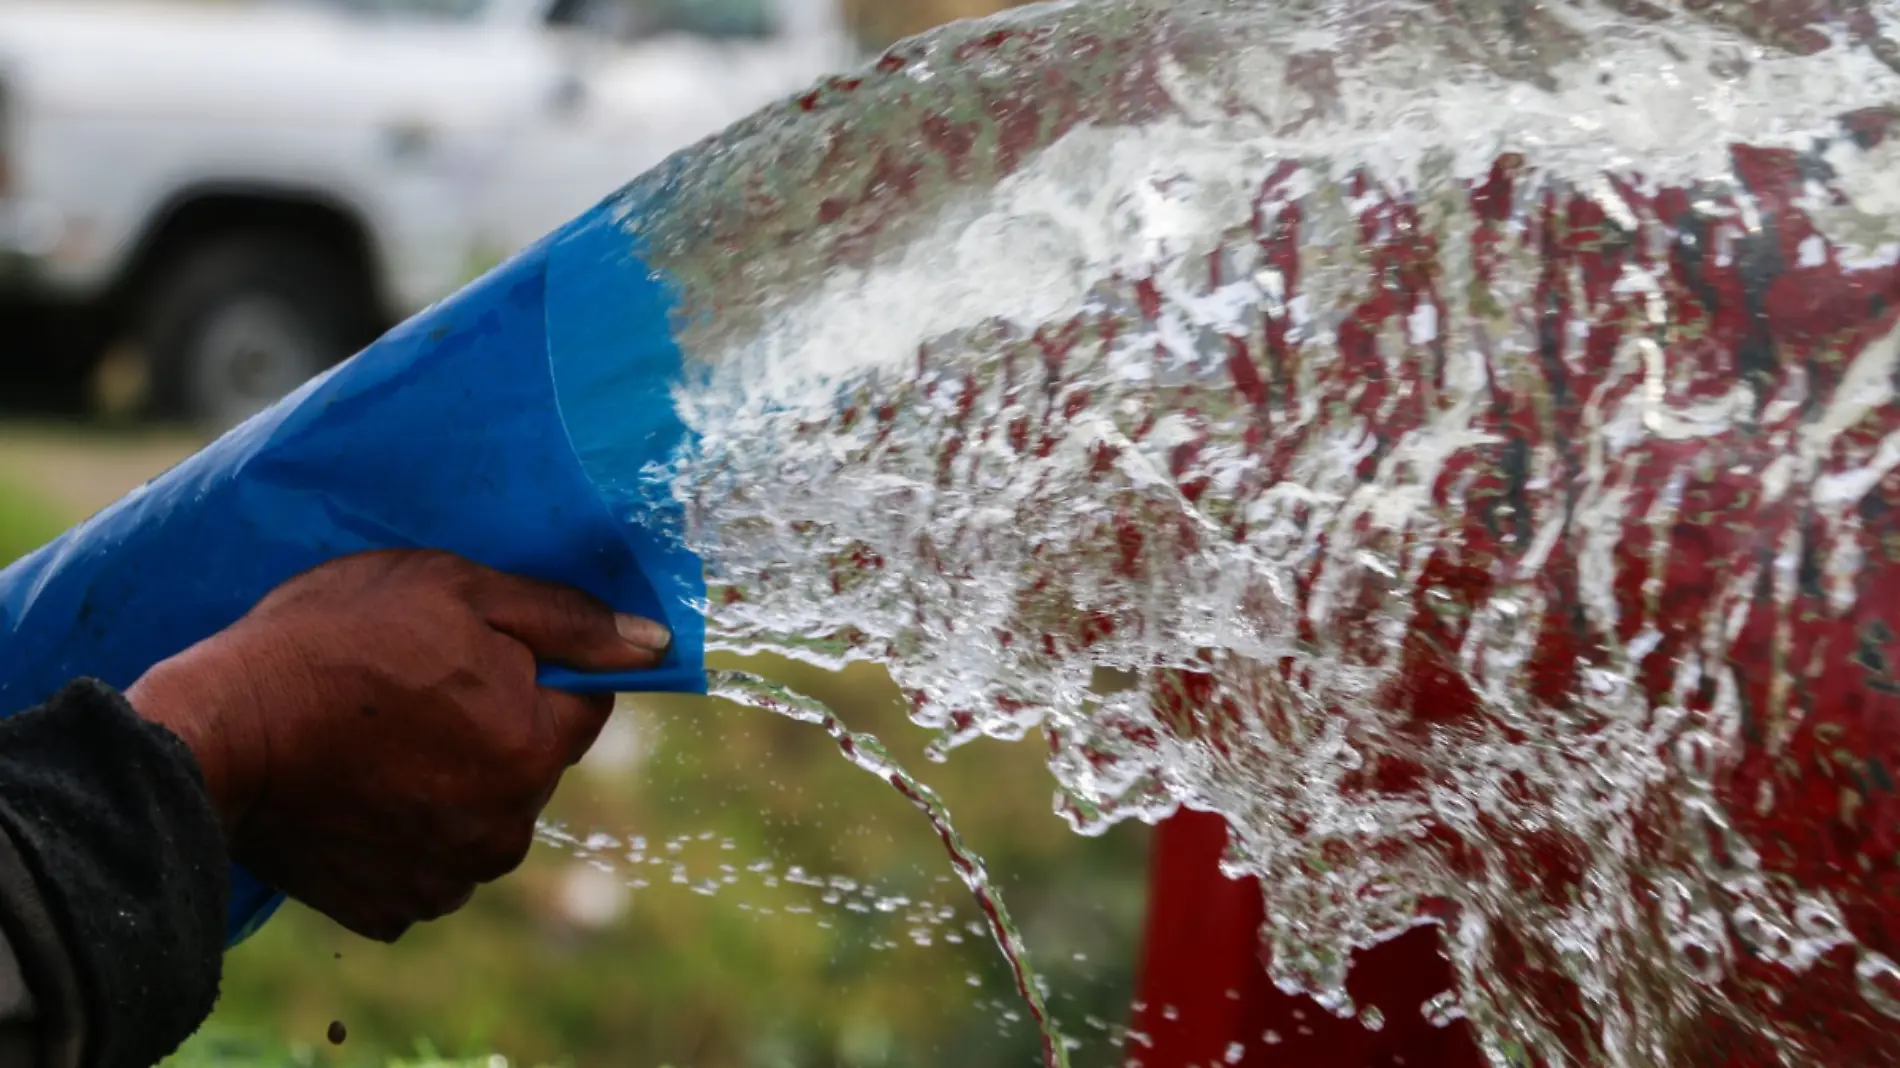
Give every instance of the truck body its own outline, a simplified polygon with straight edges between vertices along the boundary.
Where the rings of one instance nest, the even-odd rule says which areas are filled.
[[[239,421],[676,151],[849,60],[852,51],[830,0],[330,0],[183,3],[172,0],[0,0],[0,393],[71,392],[121,342],[141,356],[152,410],[220,427]]]

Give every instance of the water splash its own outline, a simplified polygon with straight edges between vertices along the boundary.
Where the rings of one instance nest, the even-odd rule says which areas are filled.
[[[1440,926],[1460,989],[1430,1016],[1468,1019],[1493,1059],[1609,1065],[1900,1061],[1885,962],[1900,954],[1900,789],[1900,404],[1900,139],[1888,135],[1900,95],[1893,0],[1775,3],[1231,0],[1198,4],[1101,0],[944,29],[743,124],[624,193],[631,235],[679,289],[689,375],[675,402],[698,441],[659,476],[716,583],[708,613],[717,646],[887,664],[944,745],[1043,731],[1067,818],[1083,833],[1191,806],[1224,814],[1235,833],[1231,870],[1263,877],[1272,978],[1345,1015],[1351,953],[1421,923]]]
[[[1069,1068],[1068,1044],[1048,1007],[1044,991],[1030,963],[1028,950],[981,858],[965,844],[952,823],[948,809],[932,789],[901,767],[876,737],[852,731],[824,704],[766,679],[745,672],[725,670],[710,673],[709,695],[820,727],[835,741],[843,755],[858,767],[888,782],[926,816],[944,845],[957,876],[971,892],[985,918],[990,933],[1011,968],[1019,994],[1028,1006],[1041,1038],[1044,1061],[1048,1068]]]
[[[843,875],[827,875],[766,857],[739,864],[736,841],[711,831],[682,834],[651,842],[643,834],[622,838],[598,830],[580,836],[558,821],[543,821],[537,825],[537,841],[567,854],[588,877],[576,893],[598,896],[582,903],[581,913],[593,913],[597,922],[608,922],[629,901],[628,894],[660,886],[680,886],[702,896],[737,896],[737,909],[759,916],[816,916],[825,910],[863,915],[887,915],[909,943],[920,948],[938,944],[961,945],[968,938],[980,940],[990,936],[988,922],[966,919],[955,906]],[[877,933],[869,944],[872,949],[894,949],[900,945],[895,936]],[[822,929],[831,929],[832,921],[820,918],[814,922]],[[935,879],[938,884],[956,880],[946,874]],[[806,891],[802,898],[793,893],[794,887]]]

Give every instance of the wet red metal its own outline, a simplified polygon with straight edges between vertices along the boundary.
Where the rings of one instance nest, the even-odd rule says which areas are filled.
[[[1652,438],[1617,480],[1633,497],[1617,552],[1616,633],[1594,635],[1581,610],[1578,566],[1561,538],[1536,579],[1552,606],[1536,642],[1528,696],[1589,722],[1578,676],[1608,642],[1626,643],[1648,625],[1662,637],[1638,669],[1651,702],[1672,703],[1677,669],[1713,611],[1730,609],[1721,583],[1797,535],[1805,549],[1791,606],[1759,593],[1747,604],[1731,654],[1746,719],[1738,754],[1709,771],[1740,836],[1761,853],[1767,871],[1840,902],[1853,940],[1888,957],[1900,954],[1900,798],[1894,776],[1900,742],[1900,472],[1882,478],[1843,523],[1810,510],[1802,494],[1764,501],[1759,474],[1786,446],[1774,443],[1831,401],[1855,355],[1895,328],[1900,273],[1894,266],[1845,269],[1798,199],[1829,178],[1818,154],[1736,145],[1733,170],[1763,221],[1757,232],[1691,207],[1709,191],[1667,187],[1643,193],[1639,176],[1618,176],[1614,187],[1631,211],[1678,237],[1660,249],[1621,230],[1592,197],[1551,190],[1527,211],[1515,200],[1522,160],[1506,155],[1470,193],[1472,262],[1481,285],[1515,241],[1543,263],[1528,308],[1541,382],[1503,382],[1488,363],[1491,401],[1479,421],[1499,442],[1453,460],[1432,489],[1441,506],[1459,484],[1468,508],[1460,537],[1447,538],[1417,581],[1416,611],[1387,700],[1422,726],[1474,716],[1479,706],[1465,670],[1452,661],[1472,612],[1532,540],[1527,518],[1582,487],[1583,403],[1602,387],[1641,297],[1612,289],[1627,265],[1659,277],[1674,340],[1666,353],[1672,404],[1723,396],[1739,382],[1755,386],[1757,423],[1686,443]],[[1376,1033],[1272,987],[1259,961],[1259,887],[1218,873],[1225,831],[1218,817],[1187,813],[1164,823],[1157,840],[1140,1009],[1128,1054],[1147,1068],[1211,1064],[1428,1068],[1481,1063],[1467,1027],[1432,1028],[1418,1007],[1452,982],[1431,926],[1359,954],[1349,988],[1360,1004],[1380,1007],[1386,1024]],[[1365,470],[1436,405],[1444,360],[1390,359],[1401,321],[1424,303],[1438,307],[1434,248],[1401,193],[1364,186],[1374,201],[1359,217],[1370,293],[1338,328],[1339,363],[1320,387],[1364,418],[1381,444]],[[1798,1037],[1827,1064],[1900,1063],[1900,1033],[1856,992],[1852,947],[1844,945],[1800,975],[1740,952],[1720,983],[1728,998]],[[1589,1064],[1580,991],[1502,928],[1494,928],[1498,981],[1541,1008],[1572,1057]],[[1234,339],[1229,364],[1235,393],[1251,407],[1291,407],[1290,376],[1262,369],[1300,356],[1269,311],[1262,362],[1248,339]],[[1510,882],[1555,897],[1582,877],[1574,842],[1491,827],[1497,841],[1513,841]],[[1781,1063],[1768,1039],[1725,1015],[1709,1014],[1680,1063],[1739,1068]],[[1298,293],[1292,211],[1267,182],[1254,228],[1290,299]],[[1900,424],[1900,408],[1886,403],[1838,437],[1822,473],[1850,470]],[[1175,730],[1200,734],[1247,710],[1195,706],[1212,691],[1186,675],[1160,713]],[[1830,606],[1820,551],[1845,538],[1865,555],[1847,609]],[[1385,760],[1361,772],[1365,790],[1415,789],[1423,769]],[[1654,528],[1642,520],[1671,475],[1691,471],[1676,518]],[[1890,117],[1858,113],[1844,119],[1842,135],[1864,145],[1884,135]],[[1809,404],[1770,413],[1764,400],[1804,375]],[[1527,478],[1526,457],[1553,447],[1564,468],[1541,482]],[[1355,644],[1350,621],[1333,638],[1368,664],[1388,655],[1372,638]],[[1475,870],[1479,861],[1448,835],[1434,839],[1453,870]],[[1158,316],[1158,293],[1138,285],[1132,294],[1146,319]],[[1688,698],[1691,714],[1709,712],[1715,690],[1709,680]],[[1191,491],[1194,458],[1177,453],[1174,475]],[[1123,551],[1118,568],[1139,568],[1140,555]],[[1514,204],[1529,226],[1507,232]],[[1388,591],[1374,589],[1367,615]]]

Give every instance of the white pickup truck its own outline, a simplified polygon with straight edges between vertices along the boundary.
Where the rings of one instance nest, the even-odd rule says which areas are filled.
[[[242,419],[685,145],[851,61],[851,45],[829,0],[0,0],[0,402],[33,384],[70,389],[114,346],[142,354],[154,411],[219,427]]]

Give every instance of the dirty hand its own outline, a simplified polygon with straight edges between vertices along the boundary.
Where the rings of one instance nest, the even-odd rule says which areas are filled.
[[[445,553],[383,552],[348,557],[313,570],[279,588],[234,626],[151,670],[127,694],[139,714],[176,732],[198,756],[236,860],[273,885],[366,937],[392,942],[411,925],[458,910],[478,885],[514,870],[530,849],[536,820],[563,773],[589,749],[611,711],[612,698],[554,692],[536,686],[537,660],[587,671],[637,670],[657,664],[670,638],[658,623],[617,615],[584,593],[491,571]]]

